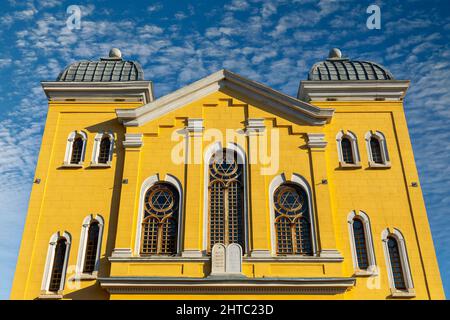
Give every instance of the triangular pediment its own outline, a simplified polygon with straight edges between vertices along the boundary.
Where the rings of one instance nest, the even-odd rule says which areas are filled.
[[[217,91],[227,92],[231,91],[243,96],[247,97],[275,111],[280,112],[300,121],[313,125],[322,125],[329,122],[334,113],[334,109],[328,108],[320,108],[272,89],[257,82],[247,79],[229,71],[223,69],[204,78],[144,105],[134,109],[116,109],[118,120],[126,126],[141,126],[148,122],[157,118]]]

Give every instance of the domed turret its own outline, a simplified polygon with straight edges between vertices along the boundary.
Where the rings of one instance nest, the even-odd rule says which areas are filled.
[[[373,62],[352,60],[343,57],[341,52],[337,47],[330,50],[328,59],[317,63],[313,66],[308,76],[308,80],[330,81],[331,80],[394,80],[393,76],[387,69],[380,65]]]
[[[122,59],[122,54],[120,50],[116,48],[111,49],[107,58],[102,58],[98,61],[83,61],[72,63],[58,76],[57,81],[66,82],[111,82],[134,81],[139,81],[144,80],[144,76],[142,68],[139,63],[132,61],[126,61]]]

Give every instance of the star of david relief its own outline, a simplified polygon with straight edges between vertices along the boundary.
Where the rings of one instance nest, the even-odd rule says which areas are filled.
[[[277,196],[277,201],[276,206],[281,213],[290,214],[297,214],[303,208],[304,204],[304,198],[296,189],[287,187],[280,190]]]
[[[168,208],[172,202],[172,197],[170,193],[164,190],[158,190],[153,194],[152,199],[152,204],[156,210],[163,210]]]
[[[217,153],[214,158],[213,163],[213,170],[219,175],[229,177],[234,174],[235,174],[238,169],[238,164],[237,166],[236,160],[234,156],[225,151],[222,153]]]

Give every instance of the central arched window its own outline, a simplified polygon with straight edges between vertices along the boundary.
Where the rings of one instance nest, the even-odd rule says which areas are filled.
[[[168,183],[159,182],[154,185],[145,193],[144,200],[144,214],[141,233],[141,246],[140,253],[144,255],[154,255],[158,254],[165,255],[172,255],[177,253],[178,220],[179,200],[179,194],[176,188]]]
[[[226,245],[233,243],[240,244],[244,249],[244,225],[243,170],[243,164],[239,163],[237,154],[234,150],[222,149],[215,153],[211,158],[208,171],[209,175],[208,193],[209,215],[209,251],[217,243],[222,243]]]
[[[273,199],[275,214],[276,253],[281,255],[288,254],[313,255],[311,232],[311,224],[309,214],[309,201],[306,192],[300,187],[292,183],[286,183],[279,186],[274,192]]]

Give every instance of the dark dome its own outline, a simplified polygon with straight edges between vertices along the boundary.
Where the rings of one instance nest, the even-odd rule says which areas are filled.
[[[144,80],[143,70],[139,63],[131,61],[123,61],[120,50],[116,49],[112,49],[108,58],[101,58],[100,61],[83,61],[72,63],[58,76],[57,81],[68,82],[104,82],[127,81],[137,81]]]
[[[315,64],[312,68],[308,76],[308,80],[316,80],[320,81],[335,80],[394,80],[393,76],[387,69],[380,65],[373,62],[351,60],[347,58],[343,58],[339,49],[331,49],[329,58],[326,60]]]

